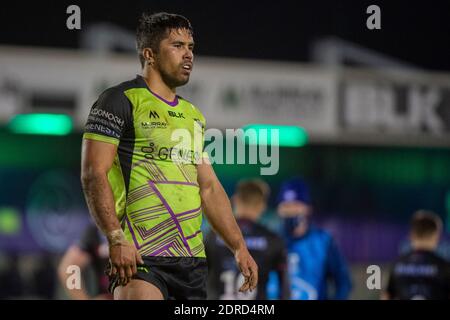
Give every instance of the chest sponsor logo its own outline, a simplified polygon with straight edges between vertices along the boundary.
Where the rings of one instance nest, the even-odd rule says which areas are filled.
[[[155,111],[150,111],[149,116],[149,118],[156,118],[154,119],[158,118],[158,119],[160,118],[157,112]]]
[[[155,129],[155,128],[159,129],[163,129],[167,128],[167,123],[163,121],[148,121],[146,122],[141,122],[141,128],[144,129]]]
[[[145,158],[155,160],[160,160],[181,161],[189,163],[195,163],[199,161],[201,153],[190,149],[183,148],[179,148],[175,146],[170,147],[168,146],[159,146],[155,145],[152,141],[147,147],[142,147],[141,150],[143,153]]]
[[[121,135],[120,133],[113,130],[112,129],[101,124],[93,123],[88,123],[85,127],[86,132],[89,132],[102,134],[119,139],[120,139]]]
[[[177,118],[180,118],[185,119],[184,115],[182,115],[184,114],[180,112],[168,111],[169,116]]]
[[[123,126],[125,121],[121,118],[112,113],[99,108],[95,108],[91,110],[90,115],[90,116],[93,120],[98,119],[104,119],[108,121],[112,124],[115,124],[121,127]]]

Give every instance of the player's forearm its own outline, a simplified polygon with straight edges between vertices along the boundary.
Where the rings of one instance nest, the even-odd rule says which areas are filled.
[[[113,193],[106,174],[98,173],[84,173],[82,176],[82,184],[84,193],[90,213],[98,226],[108,239],[110,243],[115,241],[117,237],[123,237],[121,230],[120,224],[117,218],[115,210],[115,205]]]
[[[204,212],[213,229],[225,242],[230,250],[234,253],[238,250],[246,247],[241,231],[232,213],[232,209],[228,198],[220,183],[217,183],[206,190],[202,190],[202,204]]]

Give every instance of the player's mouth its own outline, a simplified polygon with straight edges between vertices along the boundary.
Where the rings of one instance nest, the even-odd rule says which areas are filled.
[[[191,73],[189,72],[191,72],[193,68],[193,64],[191,62],[187,62],[182,64],[182,69],[189,74]]]

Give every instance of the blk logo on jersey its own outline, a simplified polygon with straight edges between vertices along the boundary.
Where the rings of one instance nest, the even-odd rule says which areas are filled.
[[[159,118],[159,116],[157,112],[155,111],[150,111],[149,117],[152,118]]]
[[[177,118],[181,118],[185,119],[184,115],[182,114],[184,113],[178,112],[168,111],[169,116]]]

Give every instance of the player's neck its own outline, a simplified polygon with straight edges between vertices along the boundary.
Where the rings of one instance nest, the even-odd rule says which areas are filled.
[[[256,213],[246,211],[242,211],[238,210],[240,211],[236,211],[236,217],[240,219],[244,219],[249,220],[253,222],[256,222],[258,219],[259,214],[258,216]]]
[[[416,239],[411,241],[411,248],[412,246],[413,250],[430,251],[435,251],[436,247],[436,245],[435,241],[426,239],[419,239],[421,240]]]
[[[176,96],[176,88],[171,88],[162,80],[161,76],[158,72],[154,71],[150,71],[145,68],[143,72],[142,76],[147,84],[148,88],[154,93],[159,96],[163,98],[164,100],[171,101],[175,100]]]

